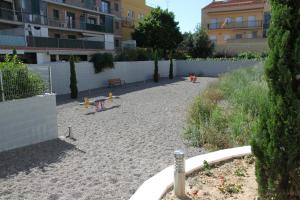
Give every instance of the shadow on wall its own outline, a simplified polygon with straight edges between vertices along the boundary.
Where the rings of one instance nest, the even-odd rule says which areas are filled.
[[[59,139],[49,141],[45,142],[34,145],[13,150],[0,153],[0,179],[3,179],[21,172],[29,173],[32,169],[37,167],[43,169],[49,165],[53,163],[61,162],[61,161],[65,156],[67,151],[76,150],[75,146]],[[82,154],[84,152],[79,150]]]
[[[125,94],[155,87],[166,86],[164,85],[174,84],[177,82],[185,80],[186,79],[178,77],[171,80],[167,78],[161,78],[159,83],[155,83],[151,80],[140,82],[125,84],[125,85],[108,88],[106,87],[104,88],[94,89],[87,91],[80,92],[77,99],[70,99],[70,94],[62,95],[58,95],[57,98],[57,105],[60,105],[76,101],[79,103],[79,102],[83,102],[83,98],[86,97],[90,98],[94,98],[102,96],[108,96],[108,92],[112,92],[114,96],[120,96]]]

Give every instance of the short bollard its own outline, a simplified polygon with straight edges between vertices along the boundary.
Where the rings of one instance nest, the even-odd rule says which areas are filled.
[[[174,191],[175,195],[179,198],[183,198],[186,197],[185,190],[185,165],[184,152],[180,150],[178,150],[174,152],[175,160],[175,164],[174,181]]]
[[[69,126],[68,129],[68,133],[67,138],[73,138],[72,127],[73,126]]]

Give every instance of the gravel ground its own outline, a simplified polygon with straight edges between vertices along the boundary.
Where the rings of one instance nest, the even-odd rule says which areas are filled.
[[[173,164],[173,151],[180,148],[186,152],[186,156],[189,157],[201,154],[202,150],[187,146],[182,139],[182,135],[187,108],[197,94],[206,87],[208,83],[213,81],[213,78],[200,78],[198,83],[193,84],[180,78],[173,81],[164,80],[157,84],[151,82],[132,84],[112,89],[113,95],[119,95],[121,99],[116,99],[111,103],[107,103],[107,110],[102,112],[94,113],[92,108],[86,109],[79,105],[77,101],[71,101],[65,97],[58,97],[58,127],[60,135],[64,135],[69,125],[73,126],[73,132],[76,140],[55,140],[28,147],[6,152],[0,154],[0,199],[52,200],[61,199],[69,200],[73,199],[122,200],[127,200],[144,181],[169,165]],[[88,92],[90,96],[97,97],[108,94],[109,89],[98,89],[100,90]],[[81,93],[80,99],[87,94]]]

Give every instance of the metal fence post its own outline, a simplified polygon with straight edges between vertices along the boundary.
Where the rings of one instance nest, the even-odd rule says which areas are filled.
[[[1,70],[0,73],[0,83],[1,89],[0,87],[1,93],[2,102],[6,101],[5,100],[4,88],[3,83],[3,78]]]
[[[175,195],[179,198],[184,198],[186,197],[185,190],[185,164],[184,153],[182,150],[178,150],[174,152],[175,162],[174,181],[174,189]]]
[[[51,66],[48,66],[48,73],[49,79],[48,77],[49,81],[48,79],[49,83],[49,92],[51,95],[53,91],[52,84],[52,70]]]

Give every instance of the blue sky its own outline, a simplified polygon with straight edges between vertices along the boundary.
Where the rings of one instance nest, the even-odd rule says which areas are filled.
[[[193,32],[197,24],[201,23],[201,9],[212,1],[213,0],[146,0],[147,4],[154,7],[159,6],[164,9],[166,9],[168,4],[168,9],[174,12],[176,16],[176,20],[180,23],[180,28],[182,32],[186,32],[190,31]]]

